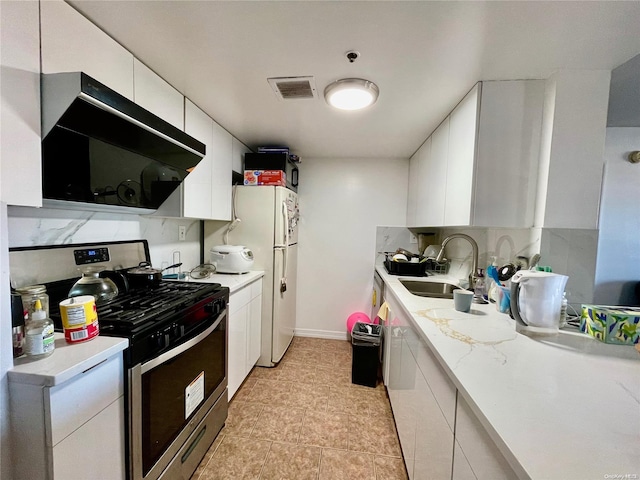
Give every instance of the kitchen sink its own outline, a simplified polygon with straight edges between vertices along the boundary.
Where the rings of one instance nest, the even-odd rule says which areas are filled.
[[[414,295],[433,298],[440,298],[453,299],[453,291],[460,288],[459,286],[447,283],[435,282],[426,282],[411,280],[400,280],[400,282],[408,291]]]

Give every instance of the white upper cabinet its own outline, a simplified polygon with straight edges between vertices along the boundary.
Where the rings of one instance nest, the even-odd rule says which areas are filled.
[[[180,190],[183,192],[183,210],[180,216],[207,219],[213,218],[212,185],[212,166],[213,120],[195,105],[187,99],[185,103],[185,132],[205,144],[206,148],[206,155],[186,178]]]
[[[409,227],[417,225],[416,213],[418,200],[418,185],[419,177],[420,153],[424,145],[410,158],[409,169],[409,175],[407,199],[406,223]]]
[[[245,145],[233,136],[233,143],[232,148],[233,152],[232,157],[232,170],[239,173],[243,174],[244,166],[244,155],[247,153],[251,153],[251,149],[250,149]]]
[[[475,175],[472,224],[480,226],[511,227],[533,227],[537,187],[545,84],[544,80],[519,80],[517,81],[488,81],[482,83],[477,128]]]
[[[60,0],[40,1],[41,17],[41,39],[42,73],[76,72],[80,70],[129,99],[133,100],[134,94],[133,55],[68,4]]]
[[[429,188],[417,188],[419,198],[416,209],[416,226],[472,226],[526,228],[533,226],[544,95],[544,80],[517,80],[513,81],[488,81],[477,84],[465,97],[431,136],[431,149],[426,169],[421,169],[418,183],[428,184]]]
[[[212,162],[212,171],[213,177],[212,181],[213,219],[231,221],[232,181],[232,171],[233,139],[232,135],[217,123],[213,121],[213,142],[211,150]]]
[[[134,102],[154,114],[181,130],[185,130],[184,119],[184,96],[145,65],[137,59],[134,59]]]
[[[2,46],[1,65],[1,75],[0,136],[0,200],[8,204],[37,207],[42,206],[42,198],[40,96],[39,11],[38,2],[2,2],[0,13],[0,42]]]
[[[232,173],[231,166],[233,137],[188,99],[185,100],[185,132],[205,144],[206,148],[206,155],[186,178],[179,189],[175,192],[158,209],[155,215],[162,216],[198,218],[208,220],[222,220],[227,221],[231,219],[231,205]]]
[[[421,223],[425,225],[442,225],[444,216],[444,198],[447,175],[447,162],[442,160],[446,157],[448,149],[449,120],[445,119],[432,134],[430,143],[431,147],[426,153],[420,175],[422,184],[419,197],[420,201],[417,215],[422,221]]]
[[[464,98],[453,111],[450,115],[448,132],[449,148],[438,157],[442,159],[446,158],[446,181],[444,211],[444,225],[469,225],[471,221],[471,216],[474,170],[477,120],[479,93],[479,83]]]

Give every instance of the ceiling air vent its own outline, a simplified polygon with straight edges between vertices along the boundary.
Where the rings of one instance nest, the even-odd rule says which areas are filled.
[[[317,93],[313,76],[306,76],[304,77],[276,77],[267,79],[269,83],[279,99],[284,100],[317,98]]]

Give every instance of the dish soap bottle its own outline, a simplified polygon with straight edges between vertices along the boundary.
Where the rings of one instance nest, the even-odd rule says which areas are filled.
[[[487,301],[487,291],[484,274],[484,270],[480,268],[477,269],[476,281],[474,287],[474,293],[477,298],[481,298]]]
[[[52,354],[55,348],[54,333],[54,325],[52,320],[46,314],[39,299],[35,301],[34,310],[26,324],[25,333],[25,340],[24,353],[31,358],[43,358]]]

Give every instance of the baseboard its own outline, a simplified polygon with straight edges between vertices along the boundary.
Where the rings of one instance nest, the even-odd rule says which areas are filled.
[[[294,336],[303,337],[321,338],[325,339],[344,340],[348,340],[350,335],[345,331],[330,331],[310,329],[295,329]]]

